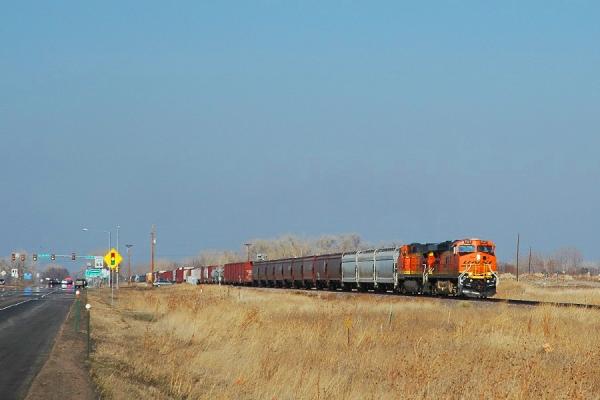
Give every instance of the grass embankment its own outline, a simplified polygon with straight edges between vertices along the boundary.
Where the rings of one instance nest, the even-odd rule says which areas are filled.
[[[596,373],[600,367],[600,313],[592,310],[543,307],[533,308],[403,297],[360,295],[349,296],[323,292],[318,295],[287,291],[264,291],[223,287],[178,285],[154,290],[132,289],[120,290],[115,306],[111,309],[108,290],[89,293],[93,307],[92,328],[95,350],[92,359],[92,375],[105,399],[161,399],[166,398],[217,399],[317,399],[444,398],[596,398],[600,392],[600,380]]]
[[[520,281],[517,282],[514,277],[506,274],[501,276],[496,297],[501,298],[555,302],[590,304],[600,305],[600,282],[589,280],[564,280],[564,276],[558,279],[544,279],[534,275],[522,277]]]

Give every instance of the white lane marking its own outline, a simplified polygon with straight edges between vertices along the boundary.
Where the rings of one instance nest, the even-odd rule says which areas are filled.
[[[54,290],[52,291],[47,293],[39,297],[43,298],[49,295],[50,294],[57,292],[59,290]]]
[[[33,298],[26,300],[1,308],[0,307],[0,311],[5,311],[3,310],[9,309],[16,306],[26,303],[30,301],[38,300],[41,298],[43,298],[50,294],[54,293],[58,290],[54,290],[54,291],[49,292],[37,298]]]
[[[3,308],[0,308],[0,312],[1,311],[20,305],[26,303],[30,301],[37,300],[35,299],[30,299],[17,303],[7,306]]]

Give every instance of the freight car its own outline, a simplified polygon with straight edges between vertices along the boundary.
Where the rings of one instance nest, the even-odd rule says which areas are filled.
[[[187,278],[191,274],[192,268],[188,267],[180,267],[175,270],[174,274],[176,283],[183,283]]]
[[[223,283],[229,284],[244,285],[248,285],[253,281],[252,276],[252,263],[248,261],[249,262],[242,262],[226,264],[223,268]]]
[[[200,267],[190,273],[197,278],[197,283],[216,283],[270,287],[340,290],[375,291],[391,291],[403,293],[481,297],[493,296],[496,292],[498,278],[496,265],[495,246],[493,242],[479,239],[463,239],[438,243],[414,243],[396,247],[366,250],[334,254],[316,255],[267,261],[241,262],[215,266]]]

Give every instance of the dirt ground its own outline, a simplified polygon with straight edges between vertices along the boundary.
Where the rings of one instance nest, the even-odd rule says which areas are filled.
[[[40,399],[51,400],[91,400],[100,398],[96,394],[89,375],[89,364],[86,359],[87,343],[85,312],[83,307],[84,301],[81,301],[79,332],[75,332],[76,302],[72,306],[68,316],[57,337],[48,360],[34,380],[25,400],[36,400]]]

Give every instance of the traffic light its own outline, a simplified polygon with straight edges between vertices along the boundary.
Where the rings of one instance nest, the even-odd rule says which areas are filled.
[[[33,253],[32,258],[34,262],[37,261],[38,257],[38,255],[36,254],[34,254]]]
[[[16,261],[16,254],[14,253],[13,252],[11,258],[13,262]]]
[[[111,252],[110,257],[110,263],[111,267],[114,267],[116,264],[116,254],[115,252]]]
[[[76,254],[73,252],[71,255],[71,260],[74,261],[76,260]]]
[[[51,254],[51,261],[55,261],[56,259],[56,258],[55,254]]]
[[[26,258],[25,254],[21,254],[20,256],[20,260],[23,262],[25,262]]]

